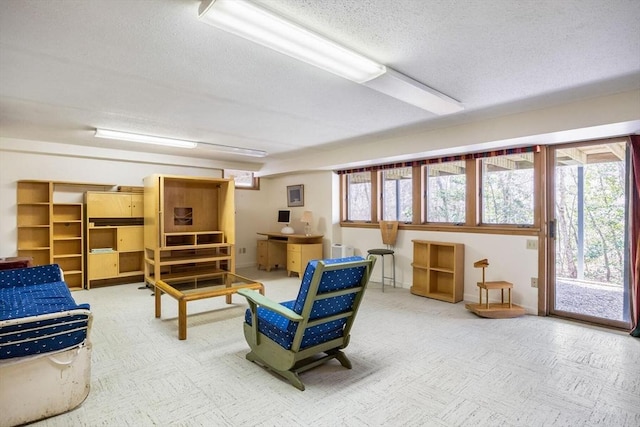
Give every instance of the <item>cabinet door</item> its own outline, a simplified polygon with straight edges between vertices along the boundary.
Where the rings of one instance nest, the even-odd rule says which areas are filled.
[[[101,279],[115,277],[118,275],[118,253],[115,252],[111,253],[88,254],[88,280]]]
[[[143,251],[144,249],[144,241],[143,226],[122,226],[118,227],[117,234],[118,238],[117,245],[117,250],[122,252]]]
[[[304,270],[309,261],[316,259],[322,259],[322,244],[306,244],[301,246],[301,254],[300,258],[301,270]]]
[[[133,217],[140,218],[144,217],[144,210],[143,201],[144,197],[143,194],[131,194],[131,216]]]
[[[113,192],[115,193],[87,193],[87,213],[88,217],[107,218],[131,217],[131,194],[121,194]]]

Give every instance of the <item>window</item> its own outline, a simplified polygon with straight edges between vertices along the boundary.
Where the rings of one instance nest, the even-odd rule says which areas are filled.
[[[423,172],[425,177],[426,182],[425,186],[426,190],[426,222],[432,222],[455,223],[464,223],[466,219],[466,177],[465,160],[431,164],[424,166]]]
[[[534,225],[534,177],[533,152],[483,158],[480,160],[482,177],[481,182],[481,195],[482,211],[481,222],[485,224],[503,224]]]
[[[355,172],[346,175],[347,207],[347,220],[352,221],[371,221],[371,172]]]
[[[543,157],[540,146],[530,146],[428,159],[374,166],[353,170],[340,170],[342,195],[341,222],[376,222],[380,220],[399,221],[404,229],[463,229],[467,230],[471,227],[484,227],[484,232],[495,233],[514,232],[514,228],[532,228],[515,233],[529,235],[540,228],[541,197],[540,193],[543,183],[541,172]]]
[[[412,222],[412,167],[402,167],[382,171],[383,190],[383,208],[382,219],[403,222]]]
[[[224,169],[224,177],[234,179],[235,183],[235,187],[239,189],[254,189],[259,190],[259,178],[254,177],[254,173],[250,171],[238,170]]]

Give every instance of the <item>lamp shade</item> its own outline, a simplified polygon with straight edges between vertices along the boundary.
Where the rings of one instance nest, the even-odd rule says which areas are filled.
[[[300,220],[300,221],[305,223],[309,223],[313,221],[313,218],[312,211],[304,211]]]

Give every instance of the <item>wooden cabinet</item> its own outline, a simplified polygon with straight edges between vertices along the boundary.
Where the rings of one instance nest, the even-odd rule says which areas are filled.
[[[222,270],[235,272],[234,246],[235,242],[235,222],[234,181],[228,179],[161,175],[152,175],[144,179],[144,257],[145,281],[151,285],[163,278],[186,278]]]
[[[87,288],[98,285],[104,285],[142,280],[144,272],[144,232],[142,212],[142,206],[143,194],[137,194],[114,192],[87,192],[85,198],[87,217]],[[139,216],[131,216],[137,213]]]
[[[34,266],[54,263],[59,264],[64,272],[65,281],[71,289],[83,289],[85,280],[84,237],[84,215],[82,197],[87,188],[113,187],[108,184],[79,183],[54,181],[22,180],[17,182],[17,247],[18,256],[32,258]],[[63,195],[64,202],[58,201],[56,195]],[[77,203],[73,203],[73,198],[77,198]]]
[[[143,255],[144,251],[143,240],[143,225],[97,225],[89,225],[87,236],[88,258],[87,272],[88,280],[87,285],[89,289],[93,280],[99,280],[110,279],[110,282],[102,282],[99,284],[121,283],[125,281],[132,281],[141,279],[143,274]]]
[[[453,303],[462,301],[464,290],[464,244],[417,240],[413,240],[413,283],[410,293]]]
[[[118,276],[118,253],[114,251],[115,252],[101,253],[88,253],[88,280],[89,288],[92,280],[106,279],[113,278]]]
[[[143,194],[115,192],[88,192],[86,200],[87,208],[87,216],[95,218],[124,218],[135,217],[142,218],[144,214],[143,211]]]

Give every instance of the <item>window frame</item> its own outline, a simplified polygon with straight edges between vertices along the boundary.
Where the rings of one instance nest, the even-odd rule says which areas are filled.
[[[344,227],[352,227],[373,228],[379,226],[379,222],[382,218],[383,199],[382,178],[381,172],[387,168],[400,167],[412,164],[413,212],[412,222],[400,222],[400,228],[410,230],[467,232],[493,234],[530,235],[539,235],[541,231],[541,226],[544,222],[544,214],[542,202],[544,198],[544,172],[543,167],[546,156],[547,146],[533,146],[533,187],[534,191],[533,214],[533,225],[527,224],[493,224],[481,222],[482,202],[480,186],[482,182],[480,160],[487,155],[468,154],[464,155],[466,175],[465,218],[465,223],[452,223],[426,222],[426,185],[424,160],[409,162],[399,165],[378,166],[368,169],[371,173],[371,221],[354,221],[347,218],[347,212],[348,192],[346,176],[352,172],[363,172],[367,170],[340,171],[341,207],[340,225]],[[448,159],[439,159],[443,162]]]
[[[223,178],[228,179],[233,179],[234,175],[229,172],[234,171],[243,172],[247,172],[251,173],[252,181],[251,185],[238,185],[236,181],[234,187],[235,189],[248,190],[260,190],[260,178],[255,176],[255,173],[252,171],[243,170],[239,169],[223,169]],[[235,178],[234,181],[235,183]]]

